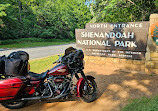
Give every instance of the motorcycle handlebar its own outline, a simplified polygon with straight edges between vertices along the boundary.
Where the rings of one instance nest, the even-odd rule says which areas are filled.
[[[57,63],[61,63],[62,59],[62,55],[58,55],[59,57],[60,58],[56,61],[52,63],[54,64]]]

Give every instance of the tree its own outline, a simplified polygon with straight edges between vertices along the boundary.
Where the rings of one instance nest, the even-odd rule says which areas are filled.
[[[10,4],[0,4],[0,26],[3,27],[4,26],[3,22],[1,18],[8,15],[6,13],[5,11],[7,8],[8,6],[9,8]]]
[[[1,28],[1,39],[10,39],[23,38],[30,37],[51,38],[61,38],[59,39],[66,38],[75,38],[74,33],[76,28],[84,28],[85,24],[89,22],[92,16],[91,15],[89,7],[86,5],[84,0],[10,0],[2,0],[0,3],[3,4],[10,4],[10,6],[9,7],[4,9],[6,15],[1,18],[4,21],[5,27]]]
[[[150,13],[151,14],[157,12],[158,12],[158,0],[106,0],[104,1],[100,0],[96,0],[95,3],[94,2],[92,6],[95,14],[91,22],[125,22],[136,21],[140,21],[149,20]]]

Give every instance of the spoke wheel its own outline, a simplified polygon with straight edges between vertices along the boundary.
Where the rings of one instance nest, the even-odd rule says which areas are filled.
[[[87,103],[92,102],[97,99],[97,86],[95,81],[91,79],[92,80],[88,80],[88,81],[90,85],[89,85],[84,82],[83,84],[84,84],[80,91],[80,93],[83,95],[81,97],[83,101],[87,102],[89,102]]]

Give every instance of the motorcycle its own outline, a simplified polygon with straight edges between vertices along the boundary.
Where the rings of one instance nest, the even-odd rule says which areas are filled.
[[[27,102],[33,100],[42,100],[53,99],[66,98],[73,94],[74,94],[78,97],[79,97],[84,101],[89,103],[97,99],[97,87],[94,76],[86,76],[83,71],[84,67],[84,55],[82,50],[78,50],[76,49],[65,55],[63,56],[59,56],[59,59],[55,62],[53,64],[57,63],[57,65],[51,69],[46,71],[46,72],[39,74],[33,72],[29,72],[29,74],[25,77],[13,77],[5,79],[0,81],[0,103],[5,107],[11,109],[18,109],[24,107]],[[75,76],[77,80],[77,84],[73,84],[73,77]],[[83,77],[79,77],[79,73],[81,76]]]

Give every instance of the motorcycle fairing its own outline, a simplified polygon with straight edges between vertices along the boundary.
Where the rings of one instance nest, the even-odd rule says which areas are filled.
[[[20,89],[23,83],[21,79],[17,78],[9,78],[11,79],[1,80],[0,83],[0,101],[10,99],[16,98],[15,97]]]
[[[85,80],[83,79],[85,78],[80,78],[77,83],[76,86],[77,84],[77,92],[76,96],[78,97],[82,97],[81,89],[84,85]],[[93,76],[86,76],[86,77],[88,80],[95,79]]]
[[[58,65],[49,70],[48,75],[68,75],[69,74],[67,66],[63,64],[58,64]]]

